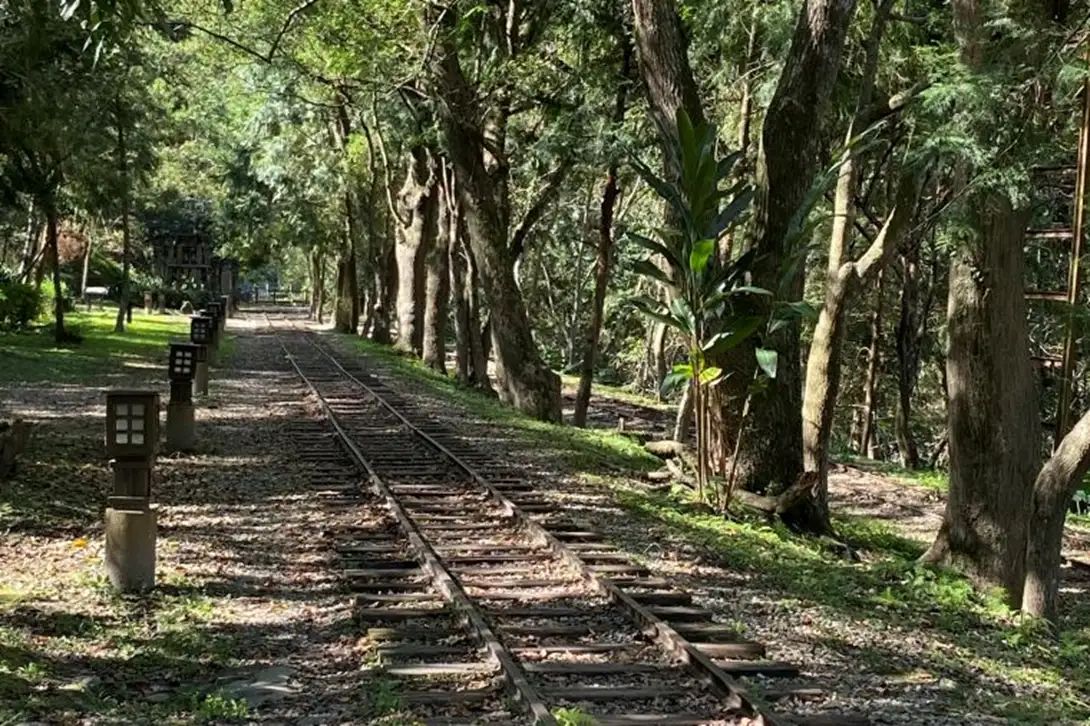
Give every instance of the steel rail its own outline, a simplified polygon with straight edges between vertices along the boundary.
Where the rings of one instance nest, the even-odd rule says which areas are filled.
[[[792,726],[794,721],[781,715],[772,718],[770,709],[760,697],[755,695],[715,664],[712,658],[700,651],[670,625],[622,590],[609,579],[599,577],[582,559],[470,466],[440,442],[414,424],[385,398],[350,372],[332,355],[314,340],[309,331],[303,331],[304,337],[312,347],[327,358],[342,374],[366,391],[409,429],[428,443],[467,475],[501,505],[508,515],[517,519],[525,529],[583,576],[586,581],[617,604],[659,645],[679,658],[689,671],[707,683],[727,701],[726,706],[751,719],[755,726]]]
[[[416,554],[438,590],[469,624],[471,630],[501,671],[511,691],[533,716],[535,726],[558,726],[557,720],[552,716],[540,695],[530,682],[512,654],[494,633],[482,614],[444,564],[439,556],[424,538],[398,499],[368,462],[351,437],[341,425],[325,398],[302,370],[265,313],[265,317],[287,359],[303,382],[318,402],[325,416],[357,465],[366,472],[373,490],[382,497],[400,524]],[[309,343],[309,334],[302,331]],[[359,382],[349,374],[351,380]]]

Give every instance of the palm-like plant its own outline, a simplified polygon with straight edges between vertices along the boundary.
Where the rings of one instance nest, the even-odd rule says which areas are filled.
[[[749,210],[754,191],[744,182],[728,184],[743,153],[736,151],[717,157],[715,125],[704,123],[694,126],[684,110],[677,111],[678,137],[668,146],[675,178],[663,179],[638,159],[632,161],[636,171],[667,203],[669,224],[654,237],[628,232],[628,238],[650,252],[653,257],[637,263],[635,271],[665,285],[668,291],[666,302],[645,295],[632,298],[631,303],[645,315],[677,331],[686,342],[687,362],[675,365],[663,382],[664,389],[687,382],[693,399],[697,438],[697,480],[699,495],[703,500],[709,473],[708,389],[723,378],[722,370],[708,362],[715,356],[735,347],[761,329],[768,319],[753,302],[753,296],[770,296],[770,291],[745,284],[748,275],[757,259],[753,250],[729,260],[718,254],[721,240],[735,228]],[[770,377],[775,377],[776,351],[757,349],[759,368]]]

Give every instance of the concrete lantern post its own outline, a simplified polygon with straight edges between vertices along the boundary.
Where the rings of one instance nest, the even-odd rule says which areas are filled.
[[[191,343],[199,347],[194,377],[194,391],[196,395],[208,396],[209,350],[214,340],[213,325],[213,320],[203,315],[198,315],[191,318],[190,337]]]
[[[158,447],[159,425],[159,394],[153,391],[118,391],[107,392],[106,447],[114,477],[113,493],[108,499],[105,515],[105,567],[108,579],[115,588],[124,592],[144,591],[155,586],[157,524],[157,511],[150,505],[152,472]]]
[[[187,343],[171,343],[168,367],[168,376],[170,380],[170,398],[167,409],[166,434],[166,443],[169,451],[192,451],[195,445],[195,413],[192,394],[193,384],[199,352],[199,346]]]

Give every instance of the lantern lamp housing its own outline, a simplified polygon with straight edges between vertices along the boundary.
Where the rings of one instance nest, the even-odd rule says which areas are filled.
[[[213,321],[211,317],[200,315],[191,318],[190,337],[192,343],[200,345],[208,345],[212,343],[212,331]]]
[[[195,375],[195,370],[199,354],[199,346],[188,343],[171,343],[168,364],[168,377],[172,380],[191,380]]]
[[[157,452],[159,417],[159,394],[153,391],[135,390],[107,391],[106,442],[107,453],[111,458],[152,457]]]

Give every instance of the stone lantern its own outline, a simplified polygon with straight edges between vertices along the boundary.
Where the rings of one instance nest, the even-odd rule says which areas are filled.
[[[172,451],[192,451],[195,443],[194,411],[192,389],[201,347],[190,343],[171,343],[168,364],[168,375],[170,382],[170,398],[167,409],[166,436],[167,448]]]
[[[108,578],[113,586],[122,591],[140,591],[153,587],[155,580],[155,555],[157,531],[157,513],[150,505],[152,472],[158,447],[159,425],[159,394],[153,391],[118,391],[107,392],[106,447],[114,477],[113,494],[108,498],[105,520],[106,551],[105,564]]]
[[[232,313],[231,296],[225,295],[219,299],[224,319],[233,317]],[[225,321],[224,326],[225,328]]]
[[[194,390],[197,395],[208,396],[208,367],[209,347],[214,343],[213,322],[212,318],[202,315],[198,315],[191,318],[190,339],[191,343],[198,346],[198,356],[194,379]]]

